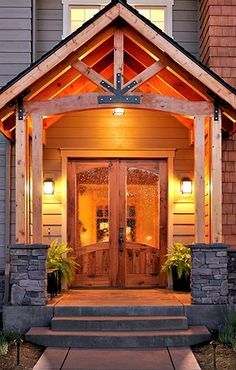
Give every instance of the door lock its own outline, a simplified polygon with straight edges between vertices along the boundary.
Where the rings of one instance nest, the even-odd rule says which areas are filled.
[[[124,236],[124,228],[119,228],[119,251],[122,252],[123,252]]]

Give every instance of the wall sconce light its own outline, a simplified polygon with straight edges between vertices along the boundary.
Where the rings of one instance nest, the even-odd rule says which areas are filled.
[[[182,194],[192,194],[192,180],[188,177],[183,177],[180,182],[180,190]]]
[[[43,189],[44,195],[53,195],[55,191],[55,184],[53,179],[48,178],[44,180],[43,185]]]
[[[123,116],[125,113],[125,109],[123,108],[119,108],[117,107],[112,110],[112,114],[115,116]]]

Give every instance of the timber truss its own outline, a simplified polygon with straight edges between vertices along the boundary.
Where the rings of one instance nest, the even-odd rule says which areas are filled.
[[[45,130],[56,122],[67,112],[82,109],[99,109],[119,105],[141,109],[151,109],[168,111],[178,119],[183,125],[192,130],[194,116],[211,112],[211,116],[222,108],[223,116],[223,129],[229,133],[234,131],[236,116],[234,108],[235,100],[225,86],[221,84],[195,63],[170,42],[157,32],[131,11],[131,7],[117,0],[84,28],[62,45],[50,53],[26,73],[1,95],[0,114],[0,131],[10,139],[13,139],[17,119],[24,114],[31,114],[35,112],[44,116],[43,125]],[[229,102],[228,106],[221,105],[222,98]],[[221,98],[216,101],[215,97],[216,91]],[[15,100],[16,106],[6,104]],[[28,92],[26,96],[21,95],[24,90]],[[209,90],[214,92],[209,95]],[[63,109],[62,105],[68,108]]]

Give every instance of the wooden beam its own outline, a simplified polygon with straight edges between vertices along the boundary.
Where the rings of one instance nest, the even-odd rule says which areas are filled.
[[[38,94],[34,96],[34,100],[38,100],[43,99],[41,100],[51,99],[59,95],[66,90],[68,86],[69,86],[76,81],[82,77],[78,70],[73,67],[65,73],[54,81],[44,89]],[[83,62],[94,68],[100,61],[106,58],[106,56],[110,54],[113,49],[113,40],[111,36],[110,38],[106,40],[94,50],[85,57],[84,56]]]
[[[33,219],[33,243],[42,243],[42,208],[42,200],[43,178],[43,121],[41,115],[32,115],[32,197]]]
[[[148,54],[153,58],[157,58],[161,60],[163,64],[167,65],[169,70],[179,78],[188,86],[194,90],[202,98],[207,101],[211,101],[211,99],[207,93],[207,87],[182,66],[179,64],[166,53],[156,46],[150,41],[132,28],[128,26],[121,27],[122,28],[127,39],[131,41],[133,45],[138,45],[135,49],[139,48],[143,50],[147,54]],[[130,47],[129,43],[127,43],[128,47]],[[137,55],[137,51],[136,49],[135,55]]]
[[[104,86],[100,84],[102,83],[100,82],[104,81],[109,85],[112,87],[114,86],[102,76],[93,69],[83,62],[79,60],[73,63],[73,67],[76,69],[85,76],[91,81],[95,83],[98,86],[108,92],[110,92],[111,91]]]
[[[0,131],[5,137],[11,141],[15,140],[14,139],[14,136],[12,132],[7,130],[4,128],[4,123],[3,125],[2,121],[0,121]]]
[[[194,122],[195,141],[194,150],[194,176],[195,214],[195,243],[205,243],[205,137],[204,120],[204,116],[196,116]]]
[[[212,143],[211,148],[212,148],[211,157],[212,158],[211,165],[211,233],[212,243],[222,243],[222,130],[221,132],[222,124],[222,116],[219,110],[219,121],[215,120],[212,116],[211,123],[211,139]]]
[[[191,102],[166,96],[162,96],[154,94],[150,94],[130,93],[140,97],[141,103],[139,104],[124,104],[128,108],[143,109],[163,111],[173,113],[184,115],[199,115],[201,114],[208,115],[212,114],[213,108],[212,104],[205,102]],[[97,93],[91,93],[89,94],[82,94],[59,98],[48,101],[37,101],[25,103],[25,110],[30,114],[35,114],[45,116],[56,114],[60,114],[73,111],[80,110],[96,109],[101,108],[101,104],[98,104],[98,97],[101,95]],[[103,104],[102,108],[110,108],[121,104]]]
[[[124,37],[123,33],[120,29],[116,29],[114,32],[114,86],[117,86],[117,73],[120,73],[121,75],[121,86],[123,86],[124,62]]]
[[[27,150],[28,142],[27,118],[24,114],[23,120],[18,120],[18,111],[16,111],[16,141],[15,148],[16,152],[15,161],[16,173],[15,175],[16,179],[15,183],[16,191],[16,243],[20,243],[24,244],[28,242],[28,225],[27,223],[28,219],[27,212],[28,214],[27,205],[27,176],[28,170],[27,166],[28,162],[27,157],[28,152]]]
[[[145,83],[149,80],[164,68],[166,67],[160,62],[155,62],[150,66],[146,68],[146,69],[136,76],[135,76],[133,80],[128,82],[124,85],[124,88],[128,86],[134,81],[136,81],[136,83],[133,87],[129,89],[129,93]]]
[[[236,109],[236,98],[234,94],[226,87],[223,84],[213,77],[199,65],[183,53],[173,44],[169,42],[161,35],[154,30],[143,21],[134,14],[127,10],[125,6],[119,3],[120,9],[120,15],[132,28],[135,23],[135,30],[142,34],[145,38],[158,48],[165,51],[168,55],[186,70],[200,81],[210,89],[218,94],[221,98],[225,100]]]

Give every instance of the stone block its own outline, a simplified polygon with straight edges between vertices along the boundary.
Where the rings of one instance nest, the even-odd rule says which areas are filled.
[[[45,280],[39,280],[39,286],[41,286],[46,287],[47,285],[47,279],[43,279]]]
[[[224,296],[228,295],[228,282],[229,281],[225,280],[221,283],[220,292],[222,296]]]
[[[38,256],[38,260],[42,261],[46,261],[47,257],[48,256],[44,255],[42,256]]]
[[[193,270],[192,269],[192,273],[193,277],[195,275],[212,275],[212,271],[210,269],[206,268],[198,268]]]
[[[30,256],[31,254],[31,250],[24,248],[26,249],[15,249],[10,251],[10,255],[17,256],[23,255],[26,256]]]
[[[217,251],[216,254],[217,257],[227,257],[227,251]]]
[[[15,280],[17,281],[22,280],[26,280],[28,279],[28,275],[27,273],[23,273],[17,272],[15,273],[11,273],[11,280]]]
[[[204,291],[211,292],[209,291],[214,291],[219,292],[220,289],[219,286],[213,286],[207,285],[209,286],[203,286],[202,289]]]
[[[219,257],[219,261],[220,265],[225,264],[227,265],[228,264],[228,260],[227,256],[225,257]]]
[[[208,256],[208,253],[206,256],[206,264],[219,264],[219,257],[216,257],[214,253],[214,256]]]
[[[16,284],[13,284],[11,288],[11,304],[14,305],[21,305],[23,302],[25,295],[25,289]]]
[[[46,275],[46,271],[41,270],[39,271],[29,271],[29,273],[28,274],[30,279],[35,280],[41,280],[45,279]]]
[[[202,298],[201,303],[204,304],[212,304],[212,299],[209,297],[205,297],[207,298]]]
[[[228,270],[225,268],[220,268],[220,273],[223,274],[228,274]]]
[[[11,261],[11,266],[28,266],[28,260],[22,259],[18,259]]]
[[[32,287],[27,287],[24,289],[28,292],[43,292],[45,289],[43,287],[37,286],[36,287],[30,286]]]
[[[19,282],[19,285],[23,287],[35,287],[39,286],[39,282],[36,280],[23,280]]]
[[[218,264],[213,263],[215,264],[209,264],[207,267],[211,269],[214,269],[227,268],[227,264],[221,265],[223,264],[217,263]]]
[[[31,298],[31,305],[34,306],[44,306],[46,302],[45,303],[45,298]]]
[[[32,252],[32,256],[45,256],[46,251],[43,249],[33,249]]]

